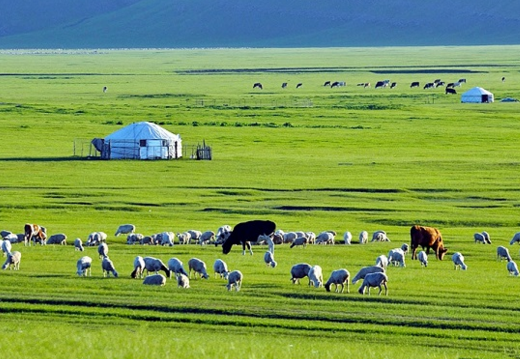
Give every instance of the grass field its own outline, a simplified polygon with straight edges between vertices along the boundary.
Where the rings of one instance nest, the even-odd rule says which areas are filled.
[[[83,357],[132,358],[145,354],[169,357],[326,358],[344,357],[363,358],[520,358],[519,278],[508,276],[505,263],[496,260],[496,247],[504,244],[518,261],[518,248],[508,244],[518,229],[520,200],[518,139],[520,135],[518,103],[499,103],[502,97],[520,98],[519,47],[484,47],[277,49],[239,49],[24,51],[0,51],[0,125],[3,143],[0,152],[0,229],[21,233],[26,222],[43,224],[50,233],[67,233],[69,246],[26,247],[13,244],[22,254],[21,270],[0,272],[1,348],[15,358]],[[384,229],[393,242],[296,248],[276,246],[277,268],[267,268],[262,260],[266,247],[254,247],[255,254],[243,256],[239,247],[226,256],[213,246],[129,246],[113,233],[121,223],[133,223],[145,236],[162,231],[209,230],[255,218],[273,219],[281,230],[336,231],[338,242],[347,229],[356,239],[359,232]],[[389,296],[359,296],[356,284],[344,295],[290,283],[290,267],[300,261],[323,266],[325,281],[333,269],[347,268],[353,276],[361,267],[373,264],[377,256],[409,242],[409,227],[417,223],[440,228],[449,251],[444,262],[431,257],[426,270],[407,256],[407,268],[388,268]],[[151,120],[182,136],[187,153],[183,159],[170,161],[101,161],[73,155],[73,144],[110,134],[126,124]],[[204,260],[210,269],[218,257],[245,274],[241,292],[227,292],[222,279],[192,280],[190,290],[179,290],[171,279],[164,288],[150,288],[129,277],[135,255],[180,259],[186,264],[194,256]],[[77,278],[74,265],[81,255],[70,246],[76,236],[84,240],[94,230],[108,233],[109,254],[121,276],[103,279],[95,248],[85,249],[94,261],[92,278]],[[476,85],[493,92],[497,102],[490,104],[460,104],[460,93]],[[449,82],[467,78],[458,95],[444,95],[444,89],[422,90],[422,84],[439,78]],[[213,148],[213,161],[190,161],[190,147],[204,141]],[[388,79],[398,83],[395,89],[363,89],[355,84]],[[450,257],[456,250],[465,254],[468,271],[454,271]],[[489,231],[493,245],[475,245],[473,233]],[[347,86],[333,89],[322,86],[325,81],[347,81]],[[412,81],[421,81],[421,88],[408,88]],[[254,82],[262,82],[264,90],[252,89]]]

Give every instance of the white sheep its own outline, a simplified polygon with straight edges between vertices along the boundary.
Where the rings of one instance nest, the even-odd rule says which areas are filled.
[[[486,244],[486,239],[483,234],[479,233],[474,233],[474,239],[475,243],[477,243]]]
[[[298,234],[297,236],[296,232],[288,232],[284,234],[283,241],[285,243],[293,243],[296,238],[298,238]]]
[[[387,268],[389,261],[386,255],[381,255],[376,258],[376,265],[381,267],[385,269]]]
[[[179,241],[179,244],[188,244],[190,243],[191,237],[190,233],[186,232],[182,233],[177,233],[177,237]]]
[[[510,255],[509,251],[506,247],[502,246],[498,246],[497,249],[497,259],[501,261],[502,259],[506,259],[507,261],[511,261],[512,259]]]
[[[338,285],[341,285],[341,289],[340,293],[343,293],[345,285],[346,283],[347,287],[347,293],[350,293],[349,283],[350,273],[345,269],[339,269],[332,272],[331,275],[328,280],[325,284],[324,286],[327,292],[330,292],[330,287],[333,283],[335,286],[335,292],[339,292]]]
[[[206,231],[202,233],[199,239],[199,244],[202,245],[209,244],[215,237],[215,233],[212,231]]]
[[[309,232],[305,232],[305,236],[307,237],[309,245],[310,244],[315,244],[316,240],[316,234],[314,232],[310,231]]]
[[[396,248],[389,251],[388,258],[389,264],[396,266],[406,267],[405,260],[405,255],[402,249],[400,248]]]
[[[106,277],[110,277],[110,273],[112,273],[114,277],[118,277],[118,274],[113,263],[109,258],[108,256],[105,256],[102,261],[102,266],[103,276]]]
[[[10,269],[19,270],[19,268],[21,260],[21,253],[18,251],[13,251],[15,252],[11,252],[7,253],[7,255],[6,262],[3,264],[2,269],[4,270],[8,268]]]
[[[139,241],[140,244],[143,245],[156,245],[156,244],[155,240],[153,236],[143,236]]]
[[[311,281],[317,289],[322,286],[323,284],[323,279],[322,268],[318,265],[316,265],[310,268],[308,275],[309,279],[310,280],[309,285],[311,285]]]
[[[7,256],[11,251],[12,246],[10,241],[6,239],[4,240],[3,240],[1,244],[1,248],[3,253],[3,256]]]
[[[177,273],[176,276],[177,282],[177,286],[185,289],[190,288],[189,281],[190,283],[189,277],[186,275],[182,273]]]
[[[277,263],[274,259],[274,255],[272,252],[268,251],[266,251],[264,255],[264,262],[265,262],[267,266],[272,266],[270,267],[275,268],[277,265]]]
[[[366,231],[361,231],[359,235],[359,243],[362,244],[366,244],[368,241],[368,232]]]
[[[156,237],[156,243],[157,241],[159,245],[164,246],[173,246],[174,244],[174,242],[175,236],[173,232],[161,232],[163,233],[159,233]]]
[[[115,234],[116,237],[120,235],[121,234],[127,234],[134,233],[136,228],[135,225],[129,224],[123,224],[125,225],[120,225],[116,231]]]
[[[387,286],[388,278],[386,274],[381,272],[382,273],[370,273],[366,275],[361,286],[358,291],[363,295],[365,291],[365,287],[367,290],[367,294],[370,295],[370,287],[378,287],[379,291],[378,295],[381,295],[382,290],[381,286],[385,286],[385,295],[388,295],[388,288]]]
[[[209,275],[207,274],[206,265],[203,261],[197,258],[192,258],[188,261],[189,271],[189,277],[191,278],[192,269],[193,270],[195,278],[197,277],[197,272],[201,278],[208,279]]]
[[[228,290],[229,291],[233,289],[234,286],[237,292],[241,289],[241,287],[243,279],[243,275],[239,270],[235,270],[231,272],[230,272],[228,276],[228,283],[226,286]]]
[[[190,239],[189,243],[191,243],[191,239],[192,239],[197,243],[199,241],[201,236],[202,236],[202,232],[197,230],[189,230],[186,232],[190,234]]]
[[[308,277],[308,274],[312,266],[306,263],[295,264],[291,269],[291,280],[293,284],[299,283],[299,280],[305,277]]]
[[[144,279],[143,284],[147,285],[151,285],[164,286],[166,283],[166,277],[161,274],[152,274],[154,275],[149,275]]]
[[[427,267],[428,263],[428,257],[427,253],[423,250],[418,253],[418,259],[421,265],[422,266]]]
[[[519,271],[517,265],[514,261],[513,262],[512,260],[508,262],[506,267],[510,275],[518,276],[519,275]]]
[[[99,257],[99,258],[103,258],[107,256],[108,256],[108,247],[106,243],[102,242],[98,247],[97,249]]]
[[[226,263],[222,260],[221,259],[217,259],[214,263],[214,266],[213,266],[215,277],[218,275],[221,277],[219,278],[223,278],[227,280],[229,273],[228,267]]]
[[[452,260],[454,264],[454,268],[456,271],[459,267],[462,270],[466,270],[467,268],[467,266],[464,261],[464,256],[459,252],[455,252],[452,256]]]
[[[386,232],[382,230],[378,230],[373,233],[371,242],[377,241],[382,242],[390,242],[390,240],[387,236]]]
[[[10,241],[13,245],[13,243],[18,243],[24,240],[24,238],[23,240],[24,234],[14,234],[12,233],[7,235],[2,239]],[[21,237],[21,241],[20,239]]]
[[[66,245],[67,236],[65,234],[61,233],[52,235],[47,239],[46,244],[53,244]]]
[[[179,274],[183,274],[188,277],[188,273],[185,270],[183,266],[183,262],[178,259],[179,258],[173,257],[168,260],[167,265],[168,263],[168,268],[170,271],[170,279],[172,273]]]
[[[302,237],[297,237],[292,243],[290,247],[291,248],[295,247],[296,246],[302,246],[305,248],[309,242],[307,237],[305,236],[300,236]]]
[[[491,244],[492,243],[490,237],[490,235],[485,231],[483,231],[482,234],[484,237],[487,244]]]
[[[256,243],[258,244],[264,242],[266,242],[268,246],[268,250],[274,254],[274,243],[271,237],[268,235],[266,235],[262,234],[258,236]],[[252,251],[250,249],[250,251],[252,255]]]
[[[134,260],[134,269],[131,274],[131,277],[134,278],[143,278],[144,274],[144,271],[146,267],[143,257],[139,256],[137,256]]]
[[[347,231],[344,234],[343,238],[345,246],[346,245],[351,245],[352,237],[352,236],[351,232]]]
[[[222,225],[224,226],[219,227],[216,233],[215,242],[215,246],[217,246],[224,243],[225,241],[230,235],[232,231],[232,230],[231,226],[227,225]]]
[[[354,284],[358,281],[365,278],[367,274],[374,273],[384,273],[385,269],[379,266],[373,265],[375,266],[370,266],[364,267],[358,272],[352,280],[353,285]]]
[[[88,257],[89,256],[85,256],[80,258],[77,262],[77,275],[80,276],[87,276],[91,275],[91,270],[92,258]]]
[[[12,234],[14,234],[10,231],[6,230],[2,230],[1,232],[0,230],[0,236],[4,239],[8,236]]]
[[[84,251],[84,249],[82,241],[80,238],[76,238],[74,242],[74,247],[75,251]]]
[[[513,237],[510,242],[510,245],[512,245],[516,243],[520,243],[520,232],[517,232]]]
[[[130,245],[134,245],[136,243],[140,243],[141,241],[144,237],[142,234],[138,233],[131,233],[127,235],[127,239],[126,244]]]
[[[409,249],[409,245],[407,243],[403,243],[401,247],[402,252],[403,250],[404,255],[406,255],[408,253]]]
[[[336,232],[332,231],[324,231],[317,235],[316,238],[315,244],[327,244],[334,245],[335,243],[335,238]]]
[[[163,262],[159,259],[152,257],[144,257],[143,260],[145,264],[145,268],[148,274],[151,272],[155,272],[155,274],[158,274],[158,271],[163,270],[166,276],[166,277],[170,277],[170,272],[169,270]]]
[[[107,236],[107,234],[103,232],[92,232],[88,237],[86,242],[86,246],[94,246],[98,245],[103,242],[106,242]]]

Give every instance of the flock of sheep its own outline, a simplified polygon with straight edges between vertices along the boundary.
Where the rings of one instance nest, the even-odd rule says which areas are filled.
[[[295,264],[291,269],[291,280],[293,284],[299,283],[301,279],[308,277],[308,286],[323,287],[329,292],[334,284],[336,292],[344,293],[345,286],[350,293],[350,281],[354,284],[359,281],[364,280],[358,290],[360,294],[370,293],[370,288],[378,287],[380,295],[384,286],[386,296],[388,292],[388,277],[386,270],[389,265],[406,267],[405,258],[409,248],[408,244],[404,244],[399,248],[391,249],[387,255],[381,255],[376,258],[375,264],[364,267],[352,278],[348,270],[341,268],[333,271],[325,284],[323,278],[323,269],[318,265],[312,266],[306,263]],[[164,286],[168,278],[175,276],[179,288],[190,288],[191,276],[209,279],[206,263],[198,258],[191,258],[188,263],[188,271],[186,271],[182,262],[173,256],[166,264],[157,258],[137,256],[134,260],[132,278],[144,279],[142,284]],[[284,232],[278,229],[268,240],[269,249],[264,253],[264,263],[268,266],[274,268],[278,265],[274,258],[274,244],[290,243],[290,248],[312,244],[332,245],[336,243],[336,231],[325,231],[317,235],[312,232]],[[146,236],[136,233],[134,225],[127,224],[119,226],[114,236],[127,234],[127,244],[174,246],[175,233],[167,232]],[[29,246],[33,238],[27,240],[26,236],[6,231],[1,231],[1,249],[6,260],[1,269],[19,270],[22,254],[18,251],[12,251],[12,243],[23,242]],[[213,244],[217,246],[225,241],[232,231],[231,226],[221,226],[216,233],[209,231],[203,232],[192,230],[182,233],[177,233],[178,243],[189,244],[193,239],[198,245]],[[114,264],[108,256],[107,234],[103,232],[92,232],[87,239],[85,246],[97,246],[99,256],[104,277],[119,276]],[[230,271],[226,263],[220,259],[216,259],[213,266],[214,274],[227,281],[226,289],[240,291],[244,275],[238,270]],[[520,274],[517,266],[505,246],[497,246],[497,259],[507,259],[507,273],[516,276]],[[78,276],[91,276],[92,258],[84,255],[76,262]],[[66,244],[67,235],[59,234],[47,238],[45,232],[45,239],[40,241],[40,245],[53,244]],[[452,255],[454,268],[464,270],[468,269],[464,257],[459,251]],[[372,234],[371,242],[391,242],[386,233],[380,230]],[[491,244],[489,233],[474,233],[474,243]],[[423,249],[417,256],[421,266],[428,267],[428,254]],[[358,238],[360,244],[367,244],[369,236],[367,231],[362,231]],[[74,242],[75,251],[84,251],[83,242],[78,237]],[[343,237],[343,244],[348,245],[352,244],[352,234],[347,231]],[[520,243],[520,232],[514,235],[509,244]]]

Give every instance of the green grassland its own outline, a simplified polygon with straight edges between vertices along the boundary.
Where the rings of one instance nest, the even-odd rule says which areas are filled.
[[[170,357],[326,358],[331,357],[376,358],[520,358],[519,279],[508,275],[504,263],[495,260],[496,245],[506,245],[516,261],[519,250],[508,242],[520,228],[519,141],[519,103],[499,103],[502,97],[520,98],[519,47],[478,47],[281,49],[238,49],[23,51],[0,51],[0,125],[2,141],[0,152],[0,227],[20,234],[26,221],[46,226],[50,234],[67,233],[69,246],[13,247],[23,253],[20,271],[0,272],[1,348],[15,358],[79,357],[134,358],[140,353]],[[261,260],[266,247],[254,247],[255,255],[242,256],[238,247],[225,257],[213,246],[144,247],[126,245],[124,237],[113,237],[118,224],[133,223],[145,236],[162,231],[209,230],[255,218],[273,219],[282,230],[338,231],[338,245],[290,249],[285,245],[275,248],[276,268],[267,268]],[[428,269],[407,258],[407,268],[389,268],[389,296],[359,296],[356,284],[344,295],[290,283],[290,267],[300,261],[323,266],[325,281],[332,270],[344,267],[353,274],[391,249],[409,241],[409,226],[418,223],[440,228],[449,251],[444,262],[431,257]],[[73,144],[108,135],[128,123],[151,120],[182,136],[185,158],[171,161],[87,161],[88,147],[75,149]],[[223,279],[192,280],[190,290],[180,290],[171,279],[164,288],[150,288],[129,277],[135,255],[182,259],[186,266],[190,257],[202,258],[210,268],[218,257],[245,274],[241,292],[227,292]],[[121,278],[103,278],[95,247],[85,249],[94,261],[92,278],[77,278],[74,265],[81,254],[72,250],[72,241],[95,231],[108,232],[109,253]],[[444,89],[422,90],[422,84],[438,78],[451,82],[467,78],[459,93],[478,85],[493,92],[497,102],[490,104],[460,104],[460,96],[444,95]],[[339,245],[343,232],[386,230],[392,243]],[[213,147],[213,161],[190,161],[191,148],[203,141]],[[468,271],[454,271],[450,258],[455,250],[465,254]],[[472,234],[486,230],[491,234],[493,245],[475,245]],[[397,82],[395,89],[373,89],[374,82],[385,79]],[[347,87],[332,88],[322,86],[325,81],[347,81]],[[421,89],[408,87],[411,81],[421,81]],[[252,89],[254,82],[262,82],[264,90]],[[355,86],[370,81],[373,88]]]

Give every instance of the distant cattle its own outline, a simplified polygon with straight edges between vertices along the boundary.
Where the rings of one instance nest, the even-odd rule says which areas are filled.
[[[439,230],[435,228],[415,225],[410,228],[411,241],[412,255],[412,260],[417,258],[417,254],[416,252],[419,245],[424,249],[426,248],[426,253],[429,254],[430,248],[434,250],[436,254],[437,259],[442,260],[448,249],[444,247],[442,236]]]
[[[256,88],[263,89],[263,87],[261,83],[254,83],[253,88],[254,89]]]
[[[419,87],[420,85],[420,83],[418,82],[412,82],[410,86],[410,88]]]
[[[423,88],[424,89],[430,89],[435,87],[435,84],[433,83],[426,83]]]
[[[438,87],[445,86],[445,82],[443,81],[439,81],[441,82],[436,83],[436,87]]]
[[[502,77],[502,82],[505,82],[506,78],[504,77]]]
[[[326,81],[323,85],[324,87],[328,86],[326,87],[331,86],[331,81]]]
[[[24,229],[24,234],[25,232],[24,239],[25,245],[31,245],[31,241],[34,240],[35,242],[39,241],[41,245],[42,244],[45,245],[47,237],[46,230],[45,228],[40,226],[36,224],[25,224]]]
[[[465,78],[461,78],[461,80],[460,78],[458,82],[461,83],[466,83],[466,79]]]
[[[281,86],[284,90],[287,86],[287,82],[282,83],[282,86]]]
[[[364,88],[368,88],[372,85],[368,82],[366,83],[358,83],[357,86],[362,86]]]
[[[105,85],[103,88],[103,93],[106,93],[107,92],[107,88]]]
[[[445,94],[457,94],[456,90],[453,88],[446,88],[445,90]]]
[[[333,82],[331,85],[331,88],[338,87],[340,86],[340,82],[336,81],[337,82]]]
[[[390,86],[391,89],[395,88],[397,84],[396,82],[392,82]]]
[[[303,84],[302,83],[298,83],[296,86],[296,88],[298,88],[302,87]]]
[[[257,242],[260,235],[261,236],[271,236],[275,233],[276,225],[274,222],[267,220],[250,220],[252,221],[242,222],[237,224],[229,236],[225,241],[222,246],[224,254],[228,254],[234,244],[238,244],[242,243],[243,253],[244,255],[245,253],[246,244],[251,254],[252,254],[250,242]]]
[[[378,88],[386,87],[387,84],[383,81],[378,81],[375,86],[376,90]]]

